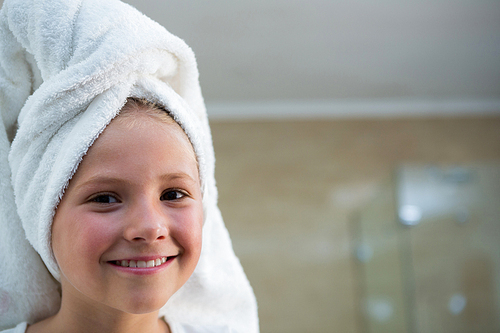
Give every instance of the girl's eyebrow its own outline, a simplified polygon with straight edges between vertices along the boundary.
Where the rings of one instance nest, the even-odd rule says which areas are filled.
[[[123,183],[124,181],[123,179],[105,176],[96,176],[92,177],[86,181],[75,186],[74,190],[75,190],[96,184],[114,184]]]
[[[113,184],[117,184],[132,183],[128,180],[123,178],[108,176],[96,175],[98,176],[94,176],[82,183],[77,185],[74,189],[77,190],[84,187],[89,186],[96,184],[107,184],[111,185]],[[191,183],[196,183],[196,179],[186,173],[182,172],[172,173],[165,174],[159,177],[163,181],[169,181],[180,180],[187,181]]]
[[[177,172],[179,173],[172,173],[166,174],[160,177],[160,178],[168,181],[179,180],[177,179],[186,180],[192,182],[196,182],[196,179],[195,179],[190,175],[186,173],[182,172]]]

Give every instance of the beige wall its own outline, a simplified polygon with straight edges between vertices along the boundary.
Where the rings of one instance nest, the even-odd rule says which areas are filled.
[[[433,119],[308,121],[298,122],[211,122],[217,160],[216,173],[220,195],[220,207],[233,240],[233,246],[242,263],[257,296],[262,332],[361,332],[364,325],[359,315],[359,271],[352,255],[353,247],[352,223],[353,214],[375,200],[391,183],[395,167],[404,162],[459,164],[463,163],[500,160],[500,118],[465,118],[461,119]]]

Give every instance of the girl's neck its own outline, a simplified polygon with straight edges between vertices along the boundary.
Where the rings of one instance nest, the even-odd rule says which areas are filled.
[[[121,312],[114,310],[105,310],[89,307],[84,310],[79,306],[71,306],[63,301],[60,311],[54,316],[28,327],[27,333],[51,332],[52,333],[77,333],[92,332],[115,333],[140,333],[144,332],[151,333],[170,333],[168,326],[164,321],[158,318],[158,311],[145,314],[133,314]]]

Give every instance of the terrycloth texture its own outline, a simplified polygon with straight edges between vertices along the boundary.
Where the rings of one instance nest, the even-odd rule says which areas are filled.
[[[252,290],[231,245],[230,239],[217,206],[217,192],[214,176],[214,154],[206,112],[198,80],[198,72],[194,55],[185,43],[133,8],[116,0],[5,0],[0,15],[0,107],[2,118],[0,125],[0,293],[0,329],[13,327],[21,321],[35,322],[57,312],[60,300],[58,289],[59,270],[51,250],[51,225],[54,212],[68,182],[89,147],[123,106],[127,97],[138,97],[158,102],[168,108],[190,138],[199,161],[205,214],[202,252],[198,266],[189,281],[174,295],[160,312],[168,321],[200,325],[226,325],[240,332],[258,332],[256,303]]]
[[[28,323],[25,322],[21,323],[14,328],[5,330],[0,333],[25,333],[27,328],[27,324]]]

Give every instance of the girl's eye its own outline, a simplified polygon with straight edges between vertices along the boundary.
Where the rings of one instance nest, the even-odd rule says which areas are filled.
[[[177,190],[170,190],[165,192],[161,195],[160,200],[164,201],[168,201],[177,200],[182,198],[186,195],[181,192]]]
[[[89,201],[102,204],[108,204],[117,203],[118,201],[114,196],[106,194],[101,194],[103,195],[98,195],[94,197]]]

